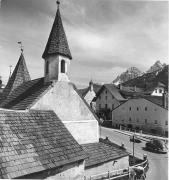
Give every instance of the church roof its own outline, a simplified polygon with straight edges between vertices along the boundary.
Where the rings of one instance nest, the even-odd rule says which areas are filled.
[[[43,93],[50,87],[51,83],[52,82],[46,83],[44,83],[44,78],[41,78],[37,79],[29,81],[26,82],[17,87],[7,98],[7,99],[3,101],[0,105],[1,108],[13,109],[18,110],[24,110],[26,109],[40,98]]]
[[[3,95],[4,99],[6,97],[15,89],[20,85],[23,83],[28,81],[31,80],[26,64],[23,54],[22,52],[19,59],[19,60],[10,78],[9,79],[7,84],[3,91]]]
[[[0,179],[10,179],[20,177],[37,172],[39,172],[53,168],[55,168],[87,158],[86,154],[82,148],[76,141],[58,117],[53,111],[39,111],[35,110],[27,111],[12,111],[1,109],[0,112],[0,151]]]
[[[58,7],[56,14],[52,29],[50,34],[48,40],[45,50],[42,56],[44,58],[45,58],[52,55],[62,55],[68,57],[69,59],[73,59],[72,58],[68,43],[64,29],[62,22],[62,21],[59,8]]]

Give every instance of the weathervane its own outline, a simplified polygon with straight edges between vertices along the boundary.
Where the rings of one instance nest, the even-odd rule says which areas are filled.
[[[23,50],[24,46],[23,46],[21,41],[19,41],[18,44],[20,44],[21,52],[23,53],[24,48]]]
[[[61,1],[57,0],[56,2],[57,4],[58,9],[59,8],[60,2]]]

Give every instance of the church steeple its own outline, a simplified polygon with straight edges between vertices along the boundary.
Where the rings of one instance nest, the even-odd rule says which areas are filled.
[[[23,53],[23,51],[21,51],[21,54],[17,64],[10,78],[9,79],[7,84],[5,88],[4,87],[3,96],[6,97],[16,88],[23,83],[27,81],[31,80],[26,64]]]
[[[70,59],[72,59],[71,53],[69,47],[67,39],[62,22],[61,16],[60,14],[59,5],[58,6],[55,18],[52,29],[50,33],[46,47],[42,57],[45,59],[45,58],[50,56],[53,55],[62,55],[69,58]],[[61,2],[57,1],[58,4],[60,4],[60,3]]]
[[[70,61],[72,58],[68,43],[64,29],[62,22],[62,21],[59,8],[60,3],[61,2],[57,1],[57,10],[54,22],[48,40],[45,50],[42,56],[45,60],[45,81],[51,81],[55,80],[60,81],[69,81],[67,74],[69,63],[70,65]]]

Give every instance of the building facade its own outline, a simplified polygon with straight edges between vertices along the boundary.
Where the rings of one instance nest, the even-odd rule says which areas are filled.
[[[96,98],[96,111],[98,114],[103,112],[107,112],[104,114],[106,115],[102,117],[103,119],[108,120],[112,119],[111,114],[112,110],[116,108],[118,106],[123,102],[127,100],[123,98],[119,92],[118,88],[117,88],[112,84],[106,84],[104,85],[103,85],[101,89],[99,91]]]
[[[161,106],[147,99],[143,98],[138,98],[134,99],[130,99],[126,102],[122,104],[118,107],[113,110],[112,113],[112,126],[117,127],[123,126],[123,127],[131,129],[141,130],[155,134],[168,135],[168,110],[161,105]],[[151,99],[152,101],[152,96]]]

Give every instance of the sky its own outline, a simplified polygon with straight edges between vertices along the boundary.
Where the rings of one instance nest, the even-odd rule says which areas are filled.
[[[69,71],[69,79],[79,87],[86,87],[91,79],[95,82],[100,83],[110,83],[120,74],[130,67],[136,67],[144,72],[158,60],[168,64],[168,1],[157,1],[129,0],[131,1],[123,0],[61,0],[60,9],[61,15],[64,27],[73,59]],[[13,70],[20,56],[20,49],[17,42],[22,41],[24,48],[24,55],[28,69],[32,79],[38,78],[44,76],[44,61],[42,57],[53,23],[57,8],[55,0],[1,0],[0,17],[0,76],[2,76],[2,80],[6,83],[9,77],[9,67],[11,64]]]

